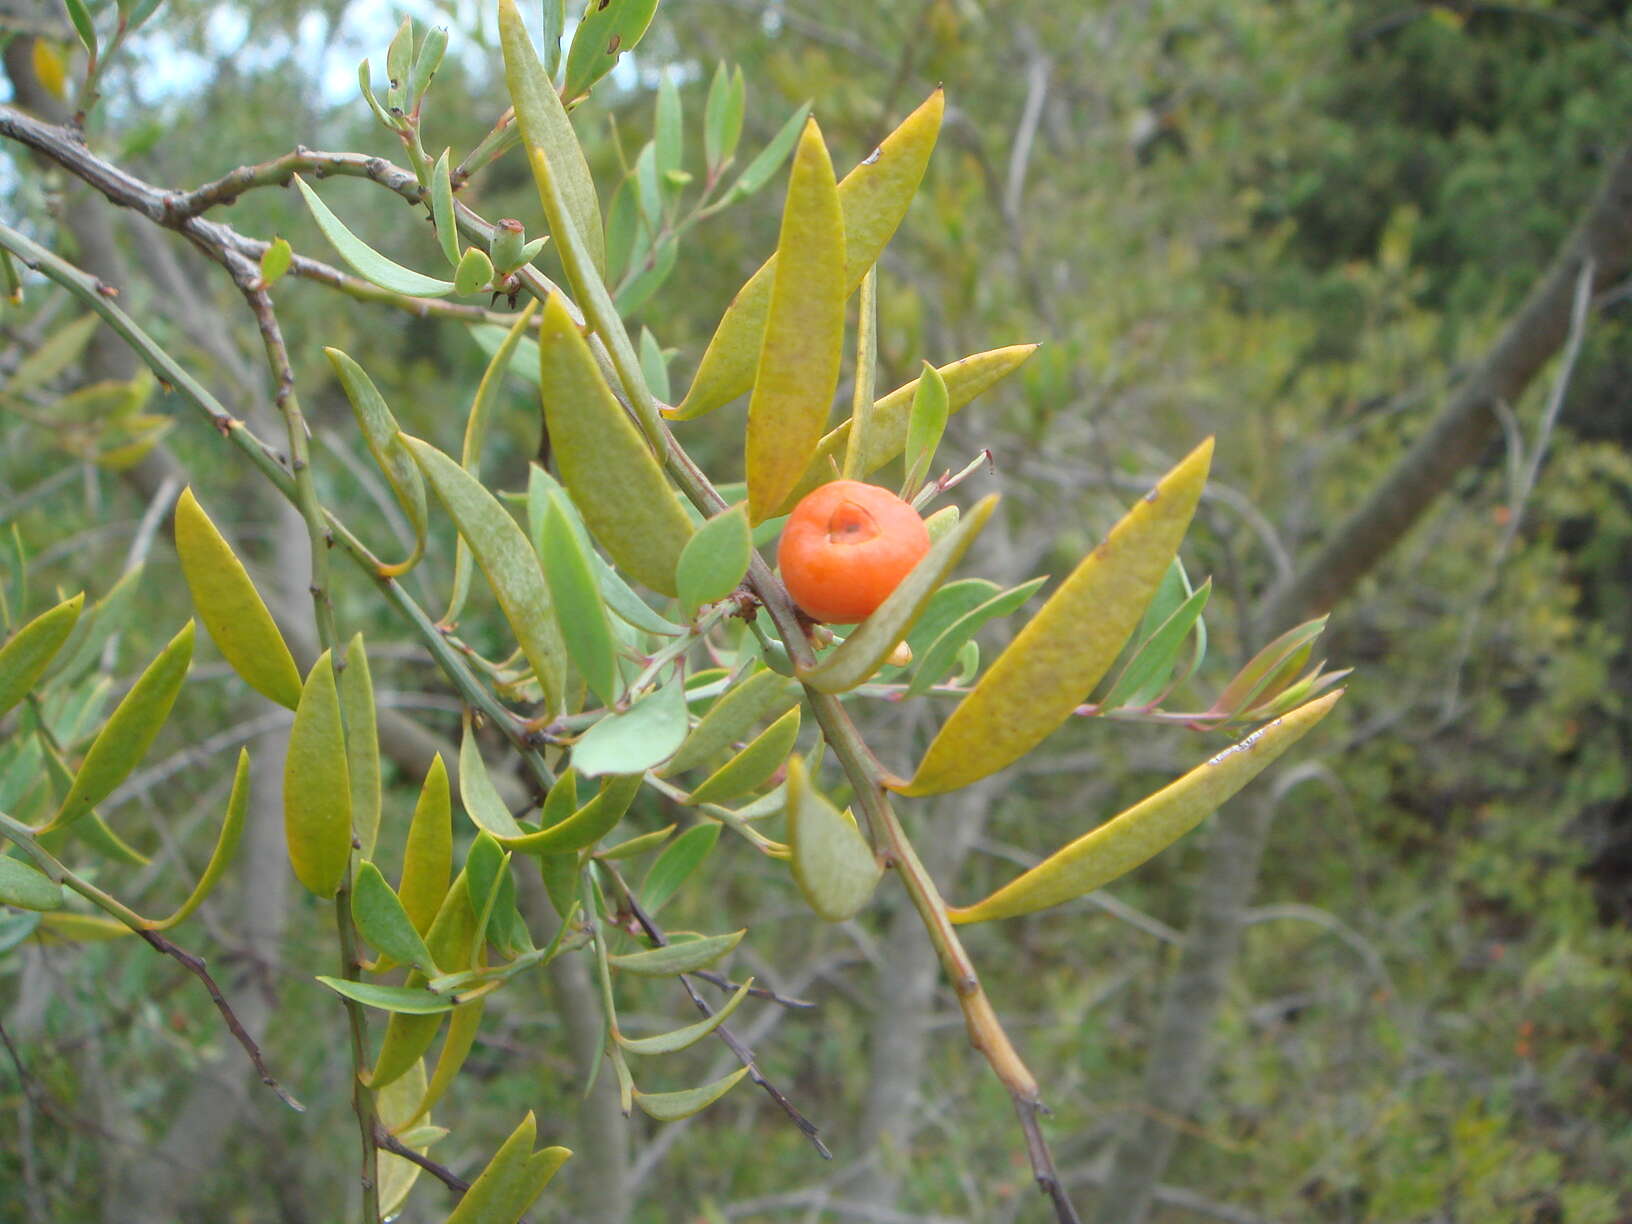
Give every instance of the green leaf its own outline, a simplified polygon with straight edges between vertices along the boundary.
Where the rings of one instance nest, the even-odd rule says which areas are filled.
[[[1269,724],[1091,832],[1073,842],[977,904],[949,910],[954,923],[970,923],[1025,914],[1067,901],[1099,888],[1147,861],[1200,823],[1313,727],[1343,695],[1341,691],[1327,695]]]
[[[543,0],[542,5],[544,59],[543,64],[546,77],[553,80],[559,68],[562,54],[561,41],[564,33],[566,17],[566,0]]]
[[[659,237],[656,247],[640,260],[638,273],[618,290],[614,300],[618,310],[625,314],[631,314],[647,301],[669,278],[675,267],[679,246],[677,236],[672,232],[666,232]]]
[[[79,593],[34,618],[20,629],[0,647],[0,716],[4,715],[29,692],[68,637],[79,619],[84,601],[84,593]]]
[[[996,508],[999,496],[993,493],[974,505],[953,530],[937,541],[887,598],[832,653],[812,667],[799,671],[800,680],[819,691],[833,693],[856,687],[874,675],[911,628]]]
[[[748,731],[763,720],[778,718],[800,702],[801,691],[797,684],[766,668],[759,668],[726,691],[686,738],[681,748],[658,772],[667,777],[704,765],[735,742],[746,738]]]
[[[939,129],[944,100],[939,89],[838,185],[845,253],[844,290],[847,296],[858,286],[902,220],[926,168]],[[671,414],[679,419],[692,419],[728,402],[752,387],[769,309],[774,271],[774,255],[736,294],[711,339],[686,398]],[[774,149],[769,148],[747,168],[731,193],[747,194],[759,173],[760,164]],[[777,136],[790,147],[803,121],[804,107]],[[787,151],[783,147],[762,174],[767,180]]]
[[[593,846],[619,823],[641,788],[643,774],[612,774],[605,778],[596,796],[576,811],[535,833],[526,833],[516,838],[501,838],[499,843],[507,849],[538,855],[560,855]]]
[[[559,248],[567,245],[562,231],[570,225],[596,273],[604,279],[606,268],[605,241],[601,226],[600,209],[589,167],[560,99],[529,38],[514,0],[500,0],[499,21],[507,85],[545,211]],[[586,23],[581,22],[572,48],[575,52]],[[558,196],[561,210],[551,208]]]
[[[438,971],[423,938],[396,894],[372,862],[364,860],[355,874],[351,904],[352,917],[365,940],[377,950],[400,964],[412,965],[433,977]]]
[[[472,246],[467,248],[456,269],[454,281],[454,292],[461,296],[469,296],[480,292],[487,288],[493,280],[494,270],[489,256],[479,248]]]
[[[620,696],[619,670],[616,645],[592,564],[560,505],[552,500],[545,509],[539,549],[554,605],[554,612],[569,656],[602,705],[613,706]]]
[[[787,120],[762,150],[752,159],[726,193],[724,198],[735,200],[755,194],[765,186],[776,173],[793,149],[808,119],[810,106],[808,102],[799,107]]]
[[[297,173],[292,177],[320,229],[348,265],[367,281],[391,292],[419,297],[442,297],[454,290],[453,283],[428,276],[398,264],[374,250],[349,230]]]
[[[139,763],[166,722],[187,673],[192,654],[194,627],[190,620],[137,679],[99,731],[76,774],[71,789],[50,824],[51,829],[64,827],[79,819],[110,794]]]
[[[925,361],[913,399],[909,420],[905,453],[906,475],[903,485],[903,497],[910,500],[922,485],[931,467],[950,413],[948,390],[945,381],[935,367]]]
[[[540,331],[540,379],[545,419],[563,482],[593,536],[627,575],[665,595],[675,595],[674,576],[679,555],[693,532],[692,524],[646,441],[608,388],[585,340],[558,295],[552,294],[545,306]]]
[[[160,921],[148,924],[150,929],[162,931],[172,928],[190,916],[209,895],[230,863],[241,840],[247,815],[250,796],[249,757],[246,750],[240,749],[226,811],[216,844],[203,872],[190,895],[174,913]]]
[[[658,0],[591,0],[576,30],[568,52],[564,93],[570,101],[585,94],[614,67],[622,54],[633,49],[643,36],[656,10]]]
[[[788,839],[794,880],[812,909],[826,921],[835,922],[851,918],[868,902],[884,870],[852,818],[834,806],[814,786],[802,760],[795,755],[788,764]]]
[[[490,777],[467,711],[464,721],[459,756],[459,785],[462,804],[471,821],[480,829],[496,837],[513,838],[521,836],[523,832],[494,786]]]
[[[677,672],[667,683],[636,701],[628,710],[602,718],[572,746],[572,763],[580,775],[590,777],[613,773],[639,773],[664,761],[679,748],[686,735],[688,719],[684,685]]]
[[[373,459],[385,477],[415,533],[415,544],[410,556],[398,564],[382,566],[382,575],[393,576],[406,572],[415,565],[423,554],[428,526],[428,513],[423,477],[402,443],[398,423],[373,382],[356,362],[337,348],[325,348],[325,352],[338,377],[352,407],[355,420]]]
[[[423,934],[427,932],[446,895],[452,870],[452,835],[450,790],[448,776],[441,755],[437,753],[433,758],[416,803],[407,837],[398,895],[416,930]]]
[[[680,170],[684,159],[683,128],[683,109],[680,96],[671,74],[665,70],[660,79],[655,108],[654,127],[655,165],[659,174],[667,177],[671,172]]]
[[[839,377],[843,345],[845,286],[845,231],[832,166],[819,128],[813,119],[807,121],[794,158],[778,244],[777,259],[748,417],[746,452],[749,515],[754,524],[770,517],[801,477],[823,432]]]
[[[711,820],[699,824],[688,830],[667,847],[650,868],[638,891],[644,907],[649,914],[657,913],[710,854],[718,840],[722,826]]]
[[[334,897],[342,882],[349,862],[352,836],[351,791],[339,696],[329,651],[325,651],[309,671],[290,731],[284,771],[284,819],[287,847],[294,873],[303,886],[320,898]]]
[[[669,824],[660,829],[641,834],[597,851],[596,858],[605,861],[614,861],[637,857],[663,843],[673,832],[675,825]]]
[[[688,796],[688,803],[694,805],[706,803],[723,804],[750,793],[767,781],[783,766],[797,738],[800,727],[800,706],[795,706],[705,780]]]
[[[1040,577],[1003,592],[969,610],[949,625],[932,642],[920,657],[907,690],[909,696],[925,692],[944,677],[957,660],[959,653],[981,627],[990,621],[1010,614],[1024,604],[1045,581],[1047,577]]]
[[[177,502],[174,517],[175,543],[182,570],[200,619],[225,660],[252,689],[291,710],[300,702],[301,676],[278,627],[243,566],[189,489],[184,489]]]
[[[64,903],[62,887],[34,868],[14,858],[0,855],[0,903],[36,912],[60,909]]]
[[[434,1134],[443,1128],[428,1126],[408,1128],[415,1108],[427,1093],[424,1063],[420,1061],[404,1075],[378,1093],[375,1104],[377,1121],[405,1145],[424,1154],[430,1143],[443,1136]],[[420,1166],[406,1159],[381,1151],[378,1157],[378,1182],[381,1219],[392,1219],[398,1214],[422,1171]]]
[[[629,954],[608,956],[609,964],[618,970],[640,976],[658,977],[692,972],[713,964],[734,949],[745,933],[745,929],[725,934],[701,937]]]
[[[1205,481],[1212,450],[1211,438],[1195,449],[1125,515],[1101,544],[1088,555],[1002,653],[937,733],[911,781],[891,780],[887,784],[907,795],[925,795],[955,789],[1003,768],[1025,755],[1069,716],[1105,674],[1136,627],[1182,541]]]
[[[654,395],[660,400],[667,401],[671,393],[666,360],[660,345],[649,328],[642,327],[638,344],[638,351],[643,374]]]
[[[416,1016],[436,1015],[452,1010],[457,1003],[452,998],[435,994],[421,987],[394,986],[354,981],[319,975],[315,979],[342,996],[370,1007],[401,1015]],[[374,1083],[377,1088],[384,1085],[377,1078]]]
[[[535,351],[534,358],[526,368],[527,374],[536,382],[536,342],[526,337],[538,306],[537,299],[532,299],[492,349],[490,358],[474,397],[464,433],[460,463],[464,470],[479,481],[481,458],[490,417],[507,373],[514,370],[513,356],[522,345],[532,345]],[[442,619],[443,623],[456,624],[468,595],[472,564],[469,544],[461,537],[457,539],[453,588],[448,608]]]
[[[549,593],[537,556],[514,518],[480,483],[445,454],[421,440],[400,435],[469,545],[543,690],[546,705],[552,713],[564,709],[565,669],[564,649],[551,608]]]
[[[32,936],[41,924],[40,912],[35,911],[11,914],[0,914],[0,956],[3,956]]]
[[[412,20],[405,17],[388,46],[386,60],[387,73],[394,93],[399,94],[405,93],[411,68],[414,44]]]
[[[407,86],[407,109],[411,112],[418,109],[431,82],[444,57],[449,39],[447,28],[438,26],[428,30],[414,59]]]
[[[437,237],[444,255],[450,266],[460,267],[461,261],[449,162],[452,150],[445,150],[433,167],[430,195],[432,214]]]
[[[718,63],[710,85],[705,106],[704,137],[705,162],[710,171],[716,173],[733,157],[740,137],[745,109],[745,89],[740,69],[733,75],[723,61]]]
[[[276,237],[262,254],[260,261],[260,270],[261,278],[265,286],[270,287],[283,277],[292,263],[293,254],[291,245],[283,237]]]
[[[441,1098],[457,1076],[475,1043],[485,1007],[485,999],[478,999],[456,1008],[450,1018],[447,1033],[438,1055],[436,1066],[409,1122],[428,1116],[430,1110]]]
[[[915,379],[875,401],[868,415],[864,437],[859,441],[855,463],[861,480],[902,454],[906,446],[912,408],[921,380]],[[1039,346],[1032,344],[1010,346],[973,355],[937,368],[948,389],[948,413],[956,413],[1024,363]],[[803,495],[831,479],[833,464],[846,452],[854,426],[848,419],[824,435],[802,479],[780,509],[790,509]]]
[[[92,18],[83,0],[64,0],[70,20],[82,44],[90,55],[94,57],[98,50],[98,40]]]
[[[724,1023],[748,996],[753,978],[743,984],[726,1004],[711,1016],[695,1023],[667,1033],[644,1038],[628,1038],[614,1028],[614,1037],[626,1053],[649,1056],[674,1053],[689,1048],[708,1036]]]
[[[381,778],[380,755],[373,685],[360,631],[352,639],[347,648],[346,665],[338,677],[338,687],[344,719],[349,778],[351,785],[353,831],[361,854],[365,858],[372,855],[378,831],[381,811]]]
[[[100,315],[90,313],[53,330],[38,347],[20,362],[5,383],[5,394],[16,396],[42,387],[78,361],[101,321]]]
[[[358,64],[358,80],[360,93],[380,123],[391,131],[398,131],[400,127],[399,122],[390,115],[379,101],[372,88],[370,61],[366,57]]]
[[[1106,710],[1125,706],[1144,707],[1159,699],[1167,686],[1180,650],[1205,608],[1211,593],[1211,578],[1180,604],[1141,644],[1101,704]]]
[[[637,1090],[633,1094],[633,1100],[647,1115],[659,1121],[669,1122],[678,1121],[696,1114],[721,1098],[748,1073],[749,1068],[744,1067],[712,1083],[695,1089],[661,1093],[643,1093]]]
[[[690,538],[679,558],[675,581],[683,613],[689,619],[695,619],[698,609],[703,605],[723,600],[737,589],[747,571],[752,551],[752,544],[745,506],[739,503],[715,516]]]

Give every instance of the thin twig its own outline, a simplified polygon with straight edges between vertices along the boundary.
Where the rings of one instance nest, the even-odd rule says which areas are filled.
[[[378,1148],[409,1161],[435,1176],[450,1190],[461,1195],[470,1189],[470,1183],[436,1161],[406,1145],[376,1120],[373,1140]]]

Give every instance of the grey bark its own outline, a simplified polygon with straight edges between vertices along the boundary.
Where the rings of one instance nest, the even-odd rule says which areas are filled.
[[[1257,624],[1270,633],[1331,607],[1372,571],[1446,490],[1457,475],[1480,457],[1500,428],[1495,405],[1516,403],[1530,382],[1562,346],[1568,333],[1575,285],[1590,260],[1595,291],[1620,280],[1632,262],[1632,144],[1619,151],[1586,213],[1488,354],[1403,457],[1288,585],[1268,599]],[[1125,1132],[1115,1149],[1098,1216],[1108,1224],[1143,1224],[1177,1140],[1168,1119],[1188,1117],[1200,1102],[1210,1067],[1208,1041],[1237,958],[1241,918],[1253,895],[1272,820],[1272,805],[1262,798],[1223,812],[1215,819],[1184,949],[1164,993],[1146,1065],[1143,1093],[1153,1109]]]

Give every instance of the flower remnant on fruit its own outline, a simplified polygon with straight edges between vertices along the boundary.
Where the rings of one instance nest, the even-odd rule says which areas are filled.
[[[858,623],[878,608],[930,548],[930,537],[921,517],[908,503],[883,488],[852,480],[837,480],[817,488],[798,503],[783,530],[777,556],[783,580],[796,604],[813,620],[840,623]]]

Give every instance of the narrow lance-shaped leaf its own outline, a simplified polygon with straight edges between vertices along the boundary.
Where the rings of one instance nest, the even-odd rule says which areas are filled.
[[[768,780],[783,766],[797,738],[800,727],[800,707],[795,706],[718,770],[702,782],[689,796],[688,802],[693,805],[705,803],[726,803],[752,792]]]
[[[1233,716],[1245,709],[1263,690],[1273,675],[1303,651],[1305,656],[1298,661],[1286,678],[1287,683],[1307,659],[1307,650],[1324,629],[1327,617],[1321,617],[1303,623],[1283,633],[1267,645],[1233,678],[1207,713],[1211,715]]]
[[[150,929],[161,931],[174,927],[194,913],[211,892],[230,863],[241,840],[250,797],[248,752],[240,749],[224,820],[212,854],[203,872],[191,893],[178,909],[167,918],[147,924]]]
[[[933,639],[920,658],[907,691],[908,695],[915,695],[926,691],[946,675],[960,652],[982,625],[994,619],[1008,615],[1025,603],[1047,579],[1040,577],[993,596],[957,618]]]
[[[618,700],[620,687],[617,648],[592,565],[560,506],[551,501],[545,511],[541,536],[542,563],[551,593],[559,629],[569,656],[601,704],[611,706]]]
[[[512,838],[521,836],[522,831],[492,782],[475,735],[468,711],[464,716],[459,756],[459,784],[462,803],[468,816],[477,828],[498,837]]]
[[[89,312],[70,323],[53,329],[40,345],[19,363],[6,381],[3,389],[6,394],[16,396],[45,385],[77,361],[101,322],[101,316]],[[38,40],[35,45],[40,45],[45,40]]]
[[[701,822],[677,838],[662,852],[649,870],[638,891],[642,905],[649,914],[656,914],[707,858],[717,844],[722,826],[713,822]]]
[[[815,789],[801,758],[794,756],[788,763],[788,835],[794,879],[807,902],[820,917],[833,923],[851,918],[868,902],[884,870],[856,824]]]
[[[694,528],[642,435],[610,391],[583,336],[558,295],[551,295],[545,306],[539,334],[541,391],[545,420],[563,482],[592,534],[624,572],[661,594],[676,594],[674,575],[678,559]]]
[[[292,176],[319,227],[347,264],[367,281],[391,292],[420,297],[441,297],[451,293],[454,287],[451,282],[428,276],[393,261],[376,251],[351,232],[310,187],[297,175]]]
[[[645,1038],[629,1038],[614,1029],[614,1037],[625,1052],[638,1055],[659,1055],[677,1052],[688,1048],[709,1035],[727,1020],[748,996],[753,979],[749,978],[719,1011],[705,1019],[671,1032]]]
[[[309,671],[290,731],[284,771],[284,810],[286,841],[294,874],[304,887],[320,898],[333,897],[342,883],[349,860],[352,836],[351,791],[339,696],[329,651],[325,651]]]
[[[189,621],[140,676],[100,730],[75,775],[73,785],[49,826],[53,829],[69,825],[107,797],[139,763],[166,722],[184,680],[191,660],[194,634],[193,621]]]
[[[711,171],[716,171],[733,157],[740,137],[745,108],[745,88],[740,85],[740,72],[734,76],[723,61],[718,63],[710,84],[705,105],[704,134],[705,163]]]
[[[925,170],[939,130],[945,99],[938,89],[869,156],[837,185],[845,243],[844,295],[854,291],[903,219]],[[733,299],[709,343],[685,400],[672,413],[681,420],[699,416],[736,398],[753,384],[770,303],[775,256],[756,272]]]
[[[352,917],[364,939],[376,949],[400,964],[412,965],[433,977],[438,971],[423,938],[398,897],[373,863],[364,860],[355,874],[351,903]]]
[[[990,517],[1000,497],[993,493],[976,504],[950,532],[937,541],[887,598],[837,649],[816,665],[799,673],[800,680],[818,691],[832,693],[856,687],[872,676],[906,635]]]
[[[459,244],[449,166],[451,150],[444,150],[433,168],[430,194],[432,214],[438,240],[445,258],[451,266],[457,267],[460,262]]]
[[[111,861],[136,866],[145,866],[150,860],[121,838],[94,808],[69,827],[73,836]],[[55,745],[46,727],[42,724],[37,727],[37,742],[48,779],[56,800],[60,803],[72,787],[74,775]],[[64,736],[64,740],[72,742],[73,736]]]
[[[423,1154],[428,1148],[431,1136],[441,1129],[427,1125],[422,1128],[411,1126],[416,1107],[426,1094],[424,1064],[421,1060],[411,1071],[377,1094],[375,1101],[376,1115],[380,1124],[407,1146]],[[378,1187],[381,1218],[389,1220],[396,1217],[422,1171],[419,1165],[405,1158],[382,1152],[378,1155]],[[427,1135],[422,1141],[419,1134]]]
[[[720,1099],[748,1073],[749,1067],[744,1067],[707,1085],[694,1089],[662,1093],[643,1093],[637,1090],[633,1094],[634,1103],[649,1116],[659,1121],[670,1122],[678,1121],[694,1115]]]
[[[469,545],[542,688],[548,710],[558,712],[564,708],[565,652],[551,610],[550,596],[538,559],[524,533],[507,510],[475,479],[448,456],[419,439],[400,435]]]
[[[379,742],[373,686],[361,632],[353,636],[347,648],[345,668],[338,677],[338,687],[344,719],[349,778],[351,785],[353,831],[362,857],[370,857],[373,853],[380,820],[382,791]]]
[[[464,433],[460,462],[465,471],[479,480],[481,459],[489,419],[513,356],[524,341],[529,344],[536,343],[526,337],[538,306],[537,300],[532,298],[494,349],[474,397]],[[445,624],[456,624],[468,595],[472,565],[469,546],[462,536],[457,539],[453,588],[448,608],[442,619]],[[529,373],[536,373],[535,361],[529,367]]]
[[[1176,552],[1199,500],[1213,449],[1210,438],[1194,450],[1133,507],[1065,581],[1007,647],[940,729],[911,781],[893,780],[888,784],[906,794],[921,795],[952,790],[1002,769],[1030,751],[1071,714],[1108,670],[1137,624]]]
[[[970,923],[1025,914],[1067,901],[1099,888],[1150,859],[1192,829],[1267,767],[1325,716],[1341,696],[1341,691],[1326,695],[1270,723],[1115,818],[1073,842],[976,905],[950,910],[954,923]]]
[[[665,760],[677,750],[687,734],[688,719],[683,679],[675,673],[667,683],[636,701],[628,710],[602,718],[572,746],[572,764],[582,776],[589,777],[612,773],[639,773]]]
[[[664,976],[692,972],[712,964],[735,948],[745,933],[745,929],[727,934],[708,936],[629,954],[608,956],[611,967],[640,976]]]
[[[251,688],[291,710],[298,704],[301,690],[300,673],[274,620],[243,566],[188,488],[183,491],[176,505],[174,523],[175,543],[182,570],[200,619],[226,661]]]
[[[369,452],[390,486],[397,501],[414,531],[415,541],[411,554],[400,563],[381,566],[381,575],[394,576],[411,570],[423,554],[428,524],[428,513],[423,477],[402,443],[398,423],[373,382],[356,362],[340,350],[331,347],[324,350],[338,377],[352,407],[355,419]]]
[[[725,599],[738,587],[747,571],[752,551],[752,542],[745,507],[740,502],[710,519],[688,542],[677,564],[676,584],[683,613],[693,619],[702,605]]]
[[[430,1011],[430,1004],[419,1003],[423,1010],[392,1015],[374,1065],[367,1077],[371,1086],[378,1090],[410,1071],[430,1046],[441,1026],[440,1011]],[[450,972],[470,967],[470,954],[475,925],[466,875],[462,871],[449,889],[425,939],[429,952],[438,965]],[[424,989],[426,976],[417,970],[410,974],[406,986],[390,989],[415,991],[439,999],[447,1010],[461,1002],[456,997],[435,995]]]
[[[916,401],[920,379],[914,379],[874,402],[867,416],[865,435],[857,444],[855,479],[863,479],[902,454],[906,446],[912,404]],[[1015,370],[1039,347],[1033,344],[1011,346],[976,354],[937,368],[948,390],[948,413],[953,415]],[[814,488],[832,478],[832,469],[839,456],[846,454],[854,428],[853,420],[845,420],[823,437],[802,479],[777,512],[789,511],[797,500]]]
[[[761,668],[737,683],[719,698],[686,738],[681,748],[658,772],[666,777],[703,765],[735,742],[744,738],[749,730],[764,719],[779,717],[801,700],[797,684],[767,668]]]
[[[427,932],[447,892],[452,866],[451,798],[448,776],[441,755],[437,754],[433,759],[418,797],[408,832],[398,894],[416,930],[423,934]]]
[[[0,717],[4,715],[29,692],[71,633],[79,618],[84,602],[84,593],[79,593],[32,619],[0,647]]]
[[[908,427],[905,455],[907,468],[903,488],[903,497],[910,500],[922,485],[931,467],[950,413],[949,394],[945,381],[936,368],[925,362],[914,396]]]
[[[453,1009],[457,1001],[447,996],[437,995],[421,986],[393,986],[317,975],[317,980],[342,997],[397,1015],[417,1018],[436,1017]],[[430,1036],[425,1043],[428,1048],[436,1030],[432,1027]],[[391,1080],[376,1081],[376,1086]],[[417,1062],[420,1055],[416,1053],[413,1060]]]
[[[558,95],[531,42],[515,0],[500,0],[499,20],[506,81],[524,144],[540,156],[530,157],[547,216],[550,212],[553,193],[558,193],[579,239],[584,243],[596,272],[604,278],[606,262],[599,203],[585,156]]]
[[[1101,704],[1107,709],[1129,706],[1142,707],[1158,699],[1167,686],[1180,650],[1205,608],[1211,593],[1211,578],[1192,593],[1147,637]]]
[[[815,120],[808,120],[793,161],[747,428],[746,465],[750,521],[757,524],[770,516],[796,484],[821,437],[837,384],[842,357],[845,297],[845,230],[830,158]]]

